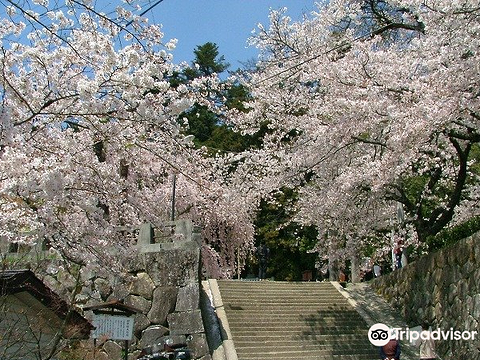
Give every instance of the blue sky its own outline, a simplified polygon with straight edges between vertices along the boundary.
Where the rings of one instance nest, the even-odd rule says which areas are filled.
[[[212,41],[218,45],[220,54],[225,56],[225,60],[231,64],[230,70],[235,70],[241,66],[240,62],[257,57],[257,51],[253,48],[246,48],[246,41],[258,22],[268,26],[268,16],[270,9],[278,9],[282,7],[287,7],[287,14],[294,20],[301,20],[302,16],[318,9],[314,0],[164,0],[150,12],[144,15],[153,23],[162,23],[165,39],[178,38],[177,48],[174,52],[174,62],[179,63],[183,61],[190,63],[194,59],[193,50],[199,45]]]
[[[242,67],[241,63],[257,58],[258,52],[254,47],[247,48],[247,40],[259,22],[268,27],[268,15],[271,9],[288,8],[287,14],[294,20],[301,20],[303,16],[317,10],[316,0],[163,0],[150,11],[145,14],[151,23],[162,24],[165,35],[165,42],[172,38],[178,39],[177,49],[173,51],[174,57],[174,63],[186,62],[191,63],[194,57],[193,51],[199,45],[212,41],[218,45],[220,54],[225,56],[225,60],[232,65],[228,70],[235,70]],[[104,11],[108,14],[114,14],[112,8],[122,2],[121,0],[98,0],[94,2],[97,10]],[[147,10],[150,5],[155,4],[158,0],[138,0],[142,5],[142,11]],[[27,0],[25,7],[34,7],[32,0]],[[0,5],[0,17],[4,16],[5,7]],[[50,5],[56,5],[56,2],[50,1]]]

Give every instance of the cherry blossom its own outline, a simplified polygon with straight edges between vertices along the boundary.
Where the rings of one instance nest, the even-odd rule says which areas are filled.
[[[269,129],[263,149],[250,156],[251,170],[260,177],[254,184],[257,191],[267,193],[284,186],[298,187],[301,196],[297,208],[299,221],[317,226],[320,231],[319,252],[347,250],[359,253],[373,237],[377,239],[379,251],[388,252],[390,228],[398,232],[401,227],[396,216],[397,203],[402,203],[407,215],[406,222],[416,230],[409,235],[408,243],[418,244],[441,230],[478,214],[478,181],[471,165],[476,163],[472,150],[479,145],[478,55],[479,41],[478,4],[473,1],[337,1],[319,4],[319,11],[299,22],[293,22],[280,11],[271,12],[269,28],[260,26],[250,42],[262,51],[259,71],[251,74],[247,82],[253,97],[247,114],[232,113],[230,121],[240,132],[253,133],[266,124]]]
[[[114,19],[96,11],[91,2],[71,0],[63,7],[58,8],[46,1],[37,1],[30,7],[22,2],[11,2],[10,17],[0,20],[2,44],[0,60],[1,123],[0,128],[0,234],[2,241],[19,242],[31,245],[43,243],[69,260],[85,266],[101,266],[119,270],[118,254],[130,254],[135,241],[126,233],[147,221],[158,227],[170,219],[174,174],[176,181],[176,217],[189,219],[203,229],[205,259],[211,258],[210,272],[218,276],[227,276],[235,270],[238,257],[244,258],[253,240],[252,222],[254,202],[225,181],[214,160],[185,140],[185,131],[189,124],[178,119],[181,113],[197,102],[210,106],[214,105],[208,95],[221,82],[213,76],[198,79],[177,88],[171,86],[169,79],[179,68],[172,61],[171,51],[177,40],[164,40],[159,26],[149,25],[147,20],[134,15],[133,9],[118,8]]]

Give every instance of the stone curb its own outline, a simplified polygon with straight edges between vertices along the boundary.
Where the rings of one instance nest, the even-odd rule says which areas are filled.
[[[226,360],[238,360],[237,354],[235,348],[226,314],[220,292],[217,281],[216,279],[209,279],[208,281],[213,300],[213,304],[219,321],[222,340],[223,340],[223,348],[224,346]]]
[[[212,356],[213,360],[238,360],[238,357],[235,348],[227,318],[217,281],[214,279],[209,279],[206,281],[202,281],[203,287],[209,298],[218,322],[216,325],[218,331],[221,339],[221,348],[213,349],[213,353]]]

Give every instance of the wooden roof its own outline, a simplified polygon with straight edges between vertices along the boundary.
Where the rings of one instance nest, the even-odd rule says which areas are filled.
[[[121,300],[112,300],[101,304],[85,307],[82,309],[87,310],[91,310],[95,313],[112,313],[113,316],[117,313],[121,313],[129,316],[141,312],[141,310],[129,305],[124,304]]]
[[[67,320],[67,328],[64,334],[67,337],[83,338],[86,339],[90,337],[90,331],[94,328],[92,324],[75,310],[70,307],[59,295],[54,292],[47,286],[30,270],[6,270],[0,272],[0,296],[13,295],[24,292],[27,292],[62,320]]]

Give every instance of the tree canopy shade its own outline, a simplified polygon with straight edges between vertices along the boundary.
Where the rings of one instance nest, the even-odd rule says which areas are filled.
[[[272,277],[276,280],[282,280],[295,281],[302,280],[302,272],[307,270],[313,272],[317,265],[318,261],[318,255],[312,250],[315,248],[317,235],[315,226],[302,226],[294,221],[294,210],[297,197],[296,191],[291,189],[283,188],[267,200],[263,200],[260,204],[255,223],[256,229],[256,240],[257,246],[263,243],[270,249],[270,257],[268,262],[267,277]],[[252,263],[248,263],[250,271],[256,266]]]

